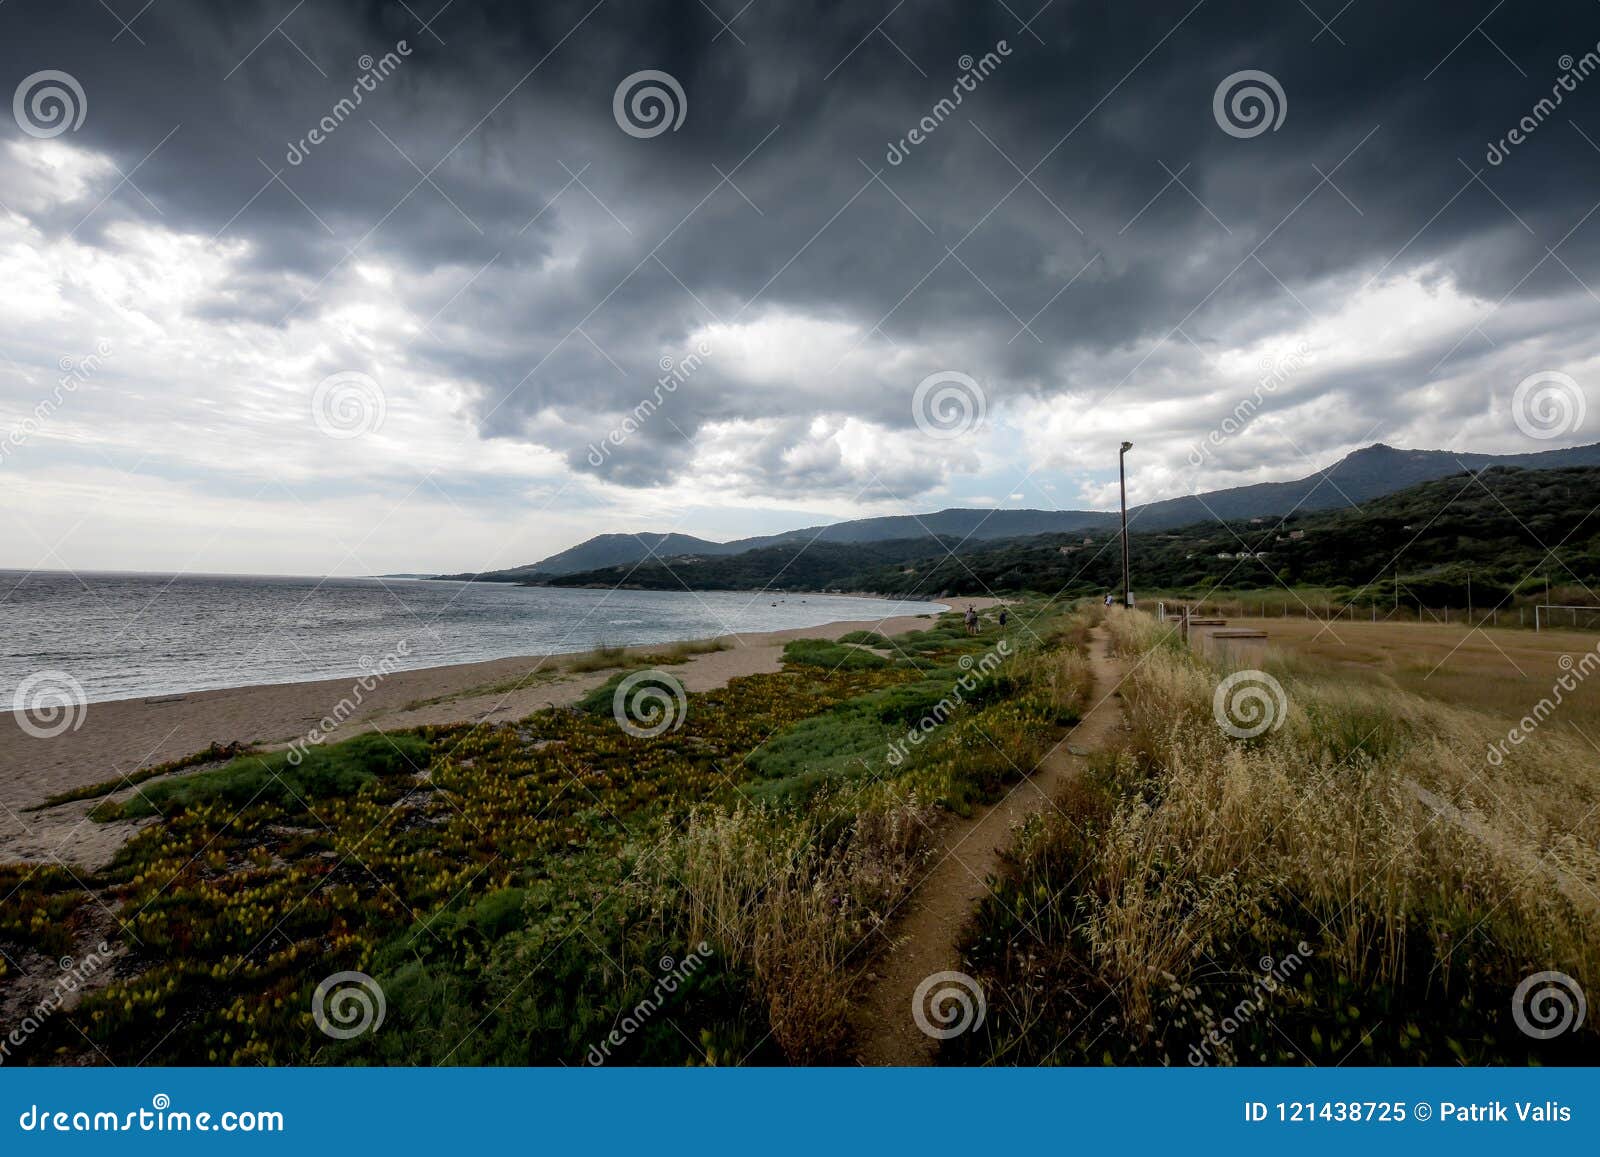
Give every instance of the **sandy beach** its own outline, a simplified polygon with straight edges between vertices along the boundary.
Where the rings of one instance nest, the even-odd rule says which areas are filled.
[[[130,823],[96,824],[84,818],[96,801],[80,801],[27,812],[53,794],[113,779],[205,749],[209,744],[237,742],[269,747],[286,745],[313,730],[342,700],[354,701],[354,679],[348,678],[253,686],[89,704],[78,728],[44,740],[25,733],[12,713],[0,725],[0,861],[60,861],[92,867],[105,862],[136,828]],[[576,673],[562,669],[574,655],[521,657],[396,672],[360,693],[360,703],[333,735],[338,740],[372,729],[394,730],[428,724],[514,720],[546,707],[570,704],[615,674],[615,669]],[[925,615],[838,621],[820,626],[728,637],[730,649],[697,655],[670,669],[689,692],[710,690],[738,676],[779,671],[783,644],[794,637],[833,638],[863,628],[894,634],[926,626]],[[665,650],[662,644],[629,649],[634,656]],[[995,599],[961,599],[984,609]]]

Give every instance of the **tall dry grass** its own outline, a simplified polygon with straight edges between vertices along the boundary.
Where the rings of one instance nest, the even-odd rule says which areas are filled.
[[[817,805],[802,822],[787,809],[755,805],[693,813],[683,831],[663,838],[647,857],[648,869],[637,876],[651,894],[650,906],[666,920],[685,920],[689,942],[710,941],[727,964],[752,976],[754,995],[765,1004],[774,1038],[793,1063],[811,1063],[840,1058],[846,1040],[853,978],[860,965],[844,968],[845,959],[874,933],[917,880],[937,814],[912,791],[887,785]]]
[[[1081,931],[1117,992],[1127,1024],[1148,1024],[1159,994],[1234,940],[1273,935],[1266,912],[1312,933],[1315,952],[1358,986],[1440,986],[1543,969],[1566,971],[1593,993],[1600,984],[1600,782],[1595,755],[1580,739],[1548,727],[1494,765],[1485,755],[1505,734],[1505,721],[1401,692],[1373,689],[1347,677],[1321,677],[1304,664],[1270,667],[1289,703],[1280,727],[1250,741],[1227,736],[1213,717],[1213,694],[1223,672],[1174,645],[1171,633],[1144,615],[1112,615],[1108,621],[1116,650],[1135,661],[1123,694],[1130,728],[1129,752],[1113,772],[1116,799],[1079,880]]]

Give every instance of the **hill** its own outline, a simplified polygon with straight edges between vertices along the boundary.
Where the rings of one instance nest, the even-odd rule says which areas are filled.
[[[958,537],[942,537],[855,543],[819,542],[792,542],[763,547],[729,556],[693,556],[617,566],[535,580],[551,586],[678,590],[786,590],[869,589],[855,584],[854,576],[868,572],[889,574],[909,559],[920,559],[935,551],[941,556],[961,543]]]
[[[1541,470],[1497,466],[1478,475],[1465,473],[1421,483],[1354,508],[1297,513],[1287,518],[1208,519],[1169,531],[1130,529],[1130,562],[1136,588],[1170,590],[1308,585],[1365,588],[1374,599],[1390,598],[1396,573],[1411,596],[1431,605],[1464,605],[1469,574],[1480,606],[1500,600],[1532,574],[1559,584],[1600,579],[1600,467]],[[1110,589],[1120,584],[1120,555],[1115,534],[1040,535],[994,543],[909,539],[885,543],[788,545],[686,564],[678,560],[564,576],[558,585],[625,585],[656,589],[834,588],[919,596],[1023,590],[1084,592]]]
[[[669,533],[603,534],[540,561],[505,570],[436,576],[462,580],[518,582],[624,566],[652,557],[667,559],[686,555],[725,556],[789,544],[884,542],[922,540],[927,553],[938,553],[937,540],[948,537],[975,543],[991,543],[1038,535],[1114,531],[1118,520],[1114,513],[1082,510],[1007,510],[950,508],[926,514],[866,518],[719,543],[687,535]],[[1130,525],[1146,531],[1187,526],[1216,519],[1263,517],[1342,508],[1466,470],[1498,466],[1547,469],[1600,465],[1600,442],[1589,446],[1514,455],[1475,454],[1433,450],[1402,450],[1379,443],[1352,453],[1326,469],[1290,482],[1253,484],[1130,507]]]
[[[610,533],[593,537],[585,542],[532,564],[495,571],[435,576],[441,579],[468,581],[515,582],[627,564],[655,555],[659,557],[673,557],[689,555],[737,553],[745,548],[732,543],[718,543],[679,533]]]
[[[1255,484],[1162,501],[1130,509],[1130,521],[1147,530],[1172,528],[1212,520],[1284,515],[1293,510],[1312,511],[1350,507],[1425,482],[1461,473],[1499,466],[1540,470],[1600,465],[1600,443],[1582,447],[1511,455],[1497,455],[1436,450],[1401,450],[1381,443],[1353,452],[1325,470],[1291,482]]]
[[[1515,593],[1520,583],[1595,584],[1600,575],[1600,467],[1554,470],[1496,467],[1477,475],[1464,473],[1419,484],[1352,509],[1296,514],[1286,519],[1213,520],[1165,532],[1130,532],[1130,568],[1136,589],[1193,590],[1307,585],[1352,588],[1381,603],[1393,597],[1396,576],[1409,597],[1431,606],[1465,606],[1469,576],[1476,605],[1487,606]],[[1096,547],[1076,547],[1059,538],[1043,538],[960,554],[959,559],[931,560],[914,575],[886,567],[853,578],[864,589],[896,594],[914,588],[976,594],[990,589],[1103,590],[1120,586],[1120,557],[1114,539]]]

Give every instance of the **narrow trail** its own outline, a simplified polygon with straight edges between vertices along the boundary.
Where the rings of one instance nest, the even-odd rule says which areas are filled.
[[[1003,799],[944,829],[935,852],[936,865],[901,905],[892,933],[893,943],[873,965],[873,975],[852,1020],[859,1062],[866,1065],[897,1066],[932,1064],[938,1043],[919,1029],[911,1015],[916,986],[933,973],[960,968],[957,940],[972,913],[989,890],[986,880],[1000,869],[1002,855],[1014,841],[1016,825],[1049,807],[1066,782],[1087,766],[1083,754],[1106,746],[1122,717],[1120,695],[1115,691],[1125,674],[1126,662],[1111,656],[1108,634],[1102,626],[1093,631],[1089,657],[1095,683],[1089,698],[1091,709],[1026,780],[1014,787]]]

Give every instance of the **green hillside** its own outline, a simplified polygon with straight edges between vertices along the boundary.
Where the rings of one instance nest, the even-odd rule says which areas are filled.
[[[1476,605],[1488,605],[1510,596],[1518,583],[1568,585],[1600,581],[1600,467],[1543,470],[1499,467],[1422,483],[1355,508],[1197,523],[1176,530],[1140,531],[1135,518],[1129,535],[1133,585],[1140,590],[1194,590],[1290,586],[1343,587],[1380,603],[1392,596],[1396,573],[1410,598],[1435,606],[1466,605],[1469,574]],[[996,544],[943,539],[854,544],[787,545],[726,557],[612,568],[562,577],[561,585],[625,585],[653,589],[840,589],[920,596],[977,594],[1013,590],[1083,593],[1120,586],[1120,551],[1114,533],[1040,535]]]

